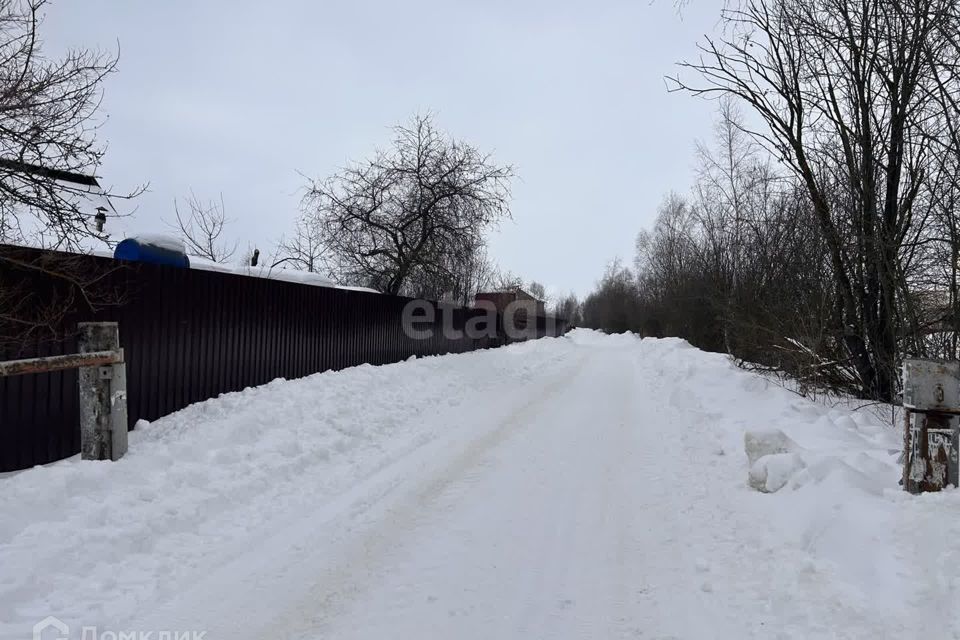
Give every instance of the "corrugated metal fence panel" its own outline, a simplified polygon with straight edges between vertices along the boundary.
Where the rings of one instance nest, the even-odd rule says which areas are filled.
[[[129,427],[139,419],[154,420],[195,402],[268,382],[279,377],[290,379],[365,363],[384,364],[418,356],[460,352],[505,343],[504,338],[478,340],[444,335],[442,313],[435,314],[434,337],[417,341],[403,333],[401,319],[407,298],[336,289],[224,273],[131,263],[110,273],[110,285],[127,293],[122,303],[94,312],[72,309],[64,320],[64,331],[72,330],[78,321],[117,321],[127,364]],[[67,457],[80,451],[76,370],[0,378],[0,471],[15,470]],[[69,337],[60,341],[21,346],[16,353],[0,353],[0,359],[76,352],[76,341]],[[453,310],[452,329],[463,330],[467,321],[481,312],[465,309]],[[116,263],[108,259],[89,256],[90,266],[102,268]],[[538,336],[549,333],[546,326],[538,326]],[[35,287],[48,286],[38,275]]]

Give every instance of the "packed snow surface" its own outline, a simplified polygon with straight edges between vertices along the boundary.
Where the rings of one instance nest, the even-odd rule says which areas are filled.
[[[897,489],[899,435],[881,412],[819,406],[679,340],[653,340],[576,331],[566,336],[470,354],[418,359],[383,367],[364,366],[223,395],[134,430],[128,455],[116,463],[70,460],[0,478],[0,638],[28,638],[35,623],[52,615],[69,625],[72,639],[91,626],[108,633],[202,630],[208,640],[247,638],[690,638],[959,638],[956,604],[960,580],[960,494],[954,491],[912,498]]]

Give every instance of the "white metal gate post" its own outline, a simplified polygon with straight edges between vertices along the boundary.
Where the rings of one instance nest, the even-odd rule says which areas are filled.
[[[79,388],[81,440],[81,458],[88,460],[117,460],[126,453],[128,441],[127,426],[127,404],[125,363],[119,341],[119,330],[116,322],[90,322],[78,324],[79,334],[79,350],[81,354],[101,352],[117,352],[120,357],[112,364],[79,367]]]

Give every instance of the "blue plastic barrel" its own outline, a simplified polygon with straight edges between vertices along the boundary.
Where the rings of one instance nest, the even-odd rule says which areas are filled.
[[[114,259],[132,261],[186,268],[190,268],[189,257],[183,252],[158,243],[152,243],[148,240],[129,238],[120,242],[116,247],[114,253]]]

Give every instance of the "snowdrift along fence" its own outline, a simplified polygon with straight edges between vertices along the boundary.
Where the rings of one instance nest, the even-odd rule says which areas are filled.
[[[35,340],[0,349],[0,360],[71,353],[77,349],[74,331],[79,321],[117,321],[127,364],[129,428],[139,419],[153,420],[198,401],[268,382],[278,377],[291,378],[368,363],[378,365],[400,361],[413,356],[436,355],[499,346],[509,341],[500,330],[496,338],[445,338],[438,312],[431,338],[417,340],[402,331],[401,314],[409,298],[315,286],[232,274],[117,261],[96,256],[79,256],[0,246],[0,251],[33,265],[40,259],[70,259],[72,273],[99,273],[96,289],[109,304],[93,311],[82,297],[70,297],[65,282],[42,270],[17,268],[0,259],[0,292],[12,285],[23,291],[39,292],[40,298],[61,300],[66,306],[56,328],[62,337],[55,340]],[[0,378],[0,471],[15,470],[68,457],[80,451],[76,370]],[[480,311],[470,309],[451,309],[452,328],[460,329]],[[539,317],[537,336],[558,335],[566,329],[563,322],[550,323]]]

